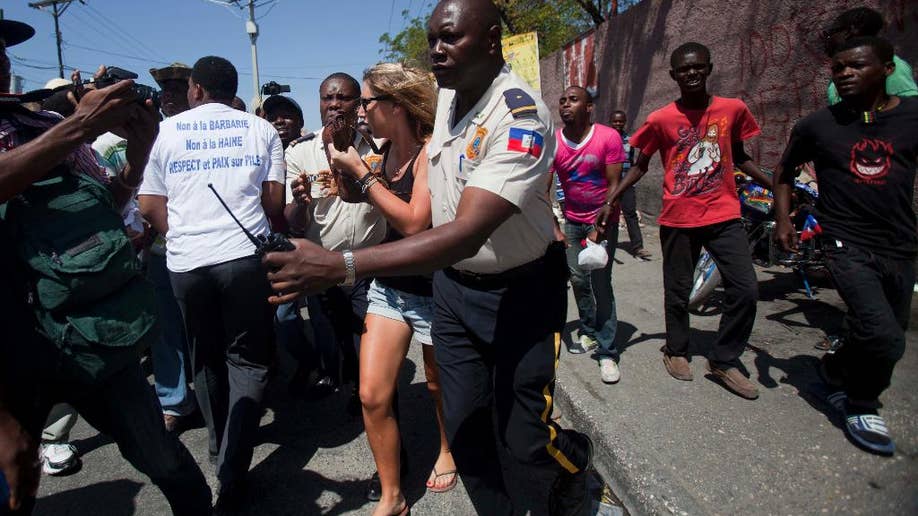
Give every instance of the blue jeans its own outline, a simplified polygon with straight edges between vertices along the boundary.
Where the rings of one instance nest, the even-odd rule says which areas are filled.
[[[160,325],[162,329],[162,335],[152,346],[153,369],[155,388],[163,413],[173,415],[186,415],[194,411],[196,405],[193,397],[189,395],[186,376],[186,366],[188,362],[188,349],[182,317],[171,286],[169,274],[166,265],[166,257],[148,254],[147,277],[155,285]]]
[[[599,342],[598,355],[615,358],[619,355],[615,343],[617,328],[617,317],[615,299],[612,284],[612,268],[618,236],[617,221],[610,232],[607,250],[610,259],[605,267],[591,271],[584,271],[578,265],[577,257],[584,248],[581,243],[594,228],[592,224],[565,221],[563,228],[569,246],[566,251],[566,258],[570,273],[570,279],[579,313],[580,323],[578,334],[591,336]]]
[[[299,313],[299,300],[280,305],[276,308],[274,323],[277,345],[292,355],[298,362],[302,362],[308,353],[307,344],[305,341],[304,322]]]

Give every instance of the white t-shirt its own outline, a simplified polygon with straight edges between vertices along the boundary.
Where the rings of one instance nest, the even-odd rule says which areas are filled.
[[[151,153],[139,194],[164,196],[168,198],[167,269],[176,272],[185,272],[201,267],[223,263],[254,254],[255,247],[236,224],[207,185],[211,183],[243,226],[256,235],[270,233],[269,224],[261,203],[262,183],[268,181],[284,184],[285,168],[282,144],[275,127],[263,119],[219,103],[208,103],[166,119],[160,125],[160,131]]]

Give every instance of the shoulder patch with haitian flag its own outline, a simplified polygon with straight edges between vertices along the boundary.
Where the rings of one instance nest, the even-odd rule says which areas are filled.
[[[509,131],[509,137],[507,150],[529,154],[537,158],[541,155],[544,140],[541,134],[532,130],[516,127],[511,127]]]
[[[530,95],[520,88],[512,88],[503,92],[505,102],[512,115],[515,119],[528,115],[532,115],[537,113],[536,103]]]

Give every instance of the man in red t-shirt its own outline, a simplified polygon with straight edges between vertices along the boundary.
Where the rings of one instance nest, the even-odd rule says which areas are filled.
[[[688,361],[689,327],[688,301],[693,279],[693,269],[703,245],[712,255],[724,280],[725,298],[718,335],[708,356],[709,369],[728,389],[747,399],[756,399],[759,391],[740,370],[739,358],[751,333],[756,312],[757,282],[740,213],[733,175],[734,166],[765,186],[772,182],[744,152],[742,142],[759,134],[760,130],[750,111],[741,100],[714,96],[707,92],[706,82],[712,70],[709,48],[697,43],[685,43],[672,52],[670,75],[680,88],[681,98],[651,113],[641,128],[630,137],[630,144],[637,152],[635,171],[620,182],[609,201],[617,203],[622,193],[646,173],[651,156],[659,150],[665,168],[663,202],[659,219],[663,257],[666,345],[662,348],[664,364],[670,375],[681,380],[691,380],[693,376]]]

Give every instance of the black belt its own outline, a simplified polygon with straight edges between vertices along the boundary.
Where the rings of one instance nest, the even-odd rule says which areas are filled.
[[[446,276],[460,284],[472,288],[486,290],[504,287],[515,281],[537,275],[542,280],[547,279],[544,273],[552,267],[559,268],[562,274],[566,274],[566,262],[564,258],[564,248],[563,243],[553,242],[542,257],[499,273],[477,273],[459,270],[452,267],[447,267],[443,271]]]

